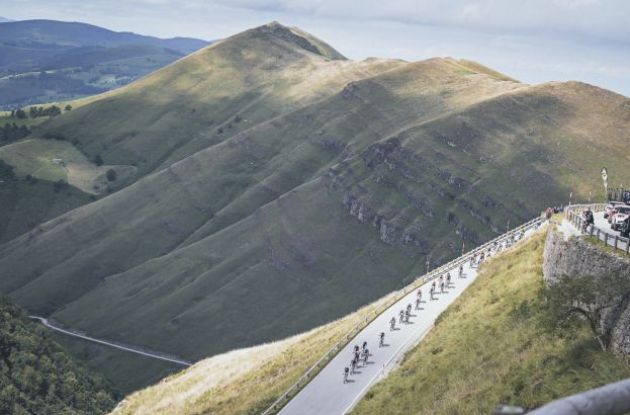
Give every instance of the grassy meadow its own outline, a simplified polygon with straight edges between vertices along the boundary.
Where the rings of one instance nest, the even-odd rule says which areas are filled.
[[[489,414],[499,403],[534,408],[557,398],[630,377],[630,366],[601,349],[585,323],[562,329],[554,328],[546,316],[546,308],[542,296],[542,252],[545,237],[541,233],[517,249],[493,259],[484,265],[477,280],[439,319],[435,327],[420,344],[410,351],[398,369],[372,388],[351,414]]]

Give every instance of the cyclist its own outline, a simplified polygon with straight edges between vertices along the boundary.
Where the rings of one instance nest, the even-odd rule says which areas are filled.
[[[405,320],[408,324],[409,321],[410,313],[409,309],[406,309],[405,312]]]
[[[343,378],[343,382],[344,384],[348,382],[349,368],[347,367],[344,368]]]
[[[444,282],[444,277],[445,276],[441,275],[440,274],[439,281],[440,286],[442,286]]]
[[[363,350],[366,350],[367,348],[367,341],[364,341],[362,347]]]
[[[450,272],[447,273],[446,282],[446,286],[449,287],[451,283],[451,276]]]
[[[430,299],[433,300],[434,300],[434,297],[435,287],[433,284],[430,289]],[[434,283],[435,285],[435,282]]]
[[[385,333],[383,332],[381,332],[379,336],[379,347],[383,347],[384,345],[384,341]]]
[[[417,293],[418,302],[419,300],[421,303],[422,295],[422,291],[420,288]]]
[[[399,316],[400,323],[403,323],[404,321],[404,312],[405,311],[401,310],[400,309]]]
[[[440,287],[441,293],[445,293],[444,292],[445,285],[443,281],[440,282]]]
[[[357,366],[357,362],[356,358],[353,358],[351,362],[351,373],[354,374],[356,370]]]
[[[368,361],[369,355],[369,350],[366,348],[363,353],[364,366],[365,364],[366,366]]]
[[[463,264],[460,264],[459,268],[459,272],[458,277],[461,278],[463,277]]]
[[[395,317],[391,317],[393,318],[390,321],[390,331],[393,331],[395,328],[396,321]]]
[[[416,307],[415,305],[416,310],[419,310],[420,308],[421,302],[420,298],[417,298],[416,301]]]

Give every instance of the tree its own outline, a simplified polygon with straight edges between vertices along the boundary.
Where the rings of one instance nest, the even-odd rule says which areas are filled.
[[[20,108],[16,110],[15,115],[18,119],[26,119],[27,117],[27,113],[22,109]]]
[[[15,178],[14,167],[5,162],[4,160],[0,159],[0,180],[5,181],[13,180]]]
[[[67,113],[68,112],[72,110],[72,106],[69,104],[67,104],[64,109]]]
[[[54,192],[57,193],[66,187],[66,182],[63,180],[61,179],[55,182],[54,181],[53,188]]]
[[[111,169],[109,169],[108,171],[107,169],[106,176],[107,180],[111,182],[115,181],[117,177],[117,174],[115,170]]]
[[[556,324],[563,325],[570,321],[573,317],[578,316],[587,322],[593,334],[604,351],[609,348],[612,336],[612,327],[605,323],[608,313],[618,307],[630,297],[630,276],[625,276],[618,274],[608,274],[601,276],[564,276],[546,288],[545,293],[549,308],[549,316]]]

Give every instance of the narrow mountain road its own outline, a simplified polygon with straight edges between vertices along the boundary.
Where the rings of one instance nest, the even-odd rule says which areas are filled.
[[[28,316],[32,319],[40,321],[44,326],[52,330],[74,337],[114,348],[121,350],[164,361],[187,367],[192,365],[191,363],[186,361],[160,354],[145,351],[135,348],[121,345],[92,337],[59,327],[49,322],[49,320],[45,318],[36,316]]]
[[[437,293],[432,301],[429,293],[432,282],[428,282],[422,286],[422,301],[419,311],[415,306],[418,290],[411,292],[378,317],[364,329],[334,358],[280,411],[280,415],[335,415],[348,413],[365,394],[373,384],[388,373],[409,349],[419,342],[433,326],[438,316],[468,288],[477,277],[477,268],[465,263],[463,277],[459,278],[457,268],[449,269],[452,279],[451,285],[441,294],[438,283]],[[367,364],[362,364],[355,373],[350,375],[348,383],[343,383],[344,368],[350,366],[355,344],[360,346],[367,340],[370,356]],[[412,314],[408,323],[399,323],[399,311],[406,309],[408,304],[412,304]],[[385,333],[385,345],[379,348],[378,339],[381,332]],[[396,330],[390,331],[390,321],[392,317],[396,317]],[[529,236],[535,229],[530,229],[525,232],[525,236]]]
[[[604,217],[604,212],[596,212],[594,215],[594,224],[595,228],[600,230],[603,234],[600,235],[600,241],[604,241],[604,234],[608,234],[609,236],[607,244],[612,247],[616,246],[614,237],[618,235],[617,248],[625,250],[628,242],[627,238],[620,237],[620,233],[610,228],[610,225]],[[583,235],[580,229],[566,219],[563,220],[559,228],[565,233],[565,239],[571,236],[578,236]],[[595,230],[593,236],[596,236],[597,231]]]
[[[608,245],[614,246],[614,236],[619,236],[619,232],[611,229],[607,219],[604,218],[604,212],[598,212],[594,214],[595,224],[594,222],[595,227],[608,234],[613,237],[608,239]],[[626,245],[626,238],[620,239],[618,241],[618,247],[625,249]]]

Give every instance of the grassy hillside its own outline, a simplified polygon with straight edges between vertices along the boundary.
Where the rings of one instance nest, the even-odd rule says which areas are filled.
[[[270,405],[296,381],[299,377],[348,332],[377,308],[391,299],[389,295],[338,320],[305,333],[282,340],[245,349],[236,350],[201,361],[190,368],[163,379],[160,383],[135,393],[125,398],[112,413],[112,415],[165,415],[175,413],[182,415],[209,413],[217,415],[249,414],[260,413]]]
[[[289,336],[330,322],[395,289],[425,270],[427,259],[433,266],[459,254],[463,241],[469,248],[536,214],[546,206],[564,204],[572,191],[574,201],[601,193],[599,174],[602,164],[610,167],[611,180],[630,181],[626,148],[630,124],[625,97],[581,83],[552,83],[533,86],[518,83],[483,66],[451,59],[434,59],[414,63],[386,60],[348,61],[320,40],[274,23],[248,31],[217,43],[124,88],[108,93],[41,126],[34,136],[63,135],[91,160],[100,155],[108,165],[136,165],[135,183],[98,201],[74,210],[21,237],[0,246],[0,272],[12,270],[0,283],[0,288],[27,308],[93,334],[194,359]]]
[[[37,227],[41,223],[56,217],[79,206],[89,203],[92,199],[89,195],[69,186],[56,186],[51,182],[36,180],[17,179],[0,183],[0,199],[2,203],[2,209],[0,209],[0,243],[8,241],[29,231],[36,233],[42,231]]]
[[[74,361],[54,342],[49,337],[46,330],[28,321],[19,309],[13,305],[4,297],[0,297],[0,345],[0,409],[0,413],[20,415],[37,414],[101,414],[110,410],[116,402],[108,384],[88,372]]]
[[[499,403],[510,403],[531,408],[561,396],[630,376],[630,369],[609,354],[602,352],[587,327],[574,326],[560,330],[551,330],[540,296],[542,285],[542,247],[545,235],[540,235],[485,264],[478,279],[464,295],[443,314],[435,328],[404,360],[399,368],[370,390],[353,413],[385,413],[440,414],[445,413],[488,414]],[[341,320],[289,339],[253,348],[234,351],[205,360],[151,387],[128,396],[112,414],[163,414],[175,412],[182,415],[206,413],[221,414],[241,414],[258,413],[293,382],[308,363],[317,359],[326,345],[333,341],[337,332],[347,329],[350,319],[360,318],[365,309]]]
[[[321,42],[312,42],[277,24],[270,24],[216,43],[121,90],[108,94],[54,122],[42,134],[53,131],[79,143],[80,149],[91,157],[101,155],[108,164],[136,164],[143,174],[165,167],[198,151],[218,144],[242,132],[254,129],[263,122],[336,93],[347,83],[401,65],[399,61],[373,60],[358,62],[345,61],[338,53]]]
[[[66,352],[77,360],[82,362],[90,369],[99,374],[111,384],[114,391],[119,395],[123,396],[156,383],[174,373],[181,371],[182,366],[109,347],[51,331],[51,338],[64,348]]]
[[[162,39],[128,33],[119,33],[88,24],[45,20],[28,20],[2,24],[0,28],[0,108],[10,109],[36,103],[64,100],[100,93],[126,84],[207,45],[205,41],[184,38]]]
[[[400,367],[371,389],[351,414],[488,414],[500,403],[534,408],[557,398],[630,377],[630,367],[616,359],[613,355],[602,351],[586,324],[560,329],[553,327],[546,315],[546,306],[542,297],[542,251],[544,240],[541,234],[519,249],[494,259],[484,266],[477,280],[440,318],[436,326],[422,342],[406,356]]]
[[[132,179],[135,174],[136,168],[132,166],[116,166],[104,165],[98,166],[90,161],[69,142],[51,139],[28,139],[15,143],[0,147],[0,158],[15,167],[15,172],[20,178],[29,175],[36,178],[53,182],[61,180],[88,194],[102,194],[122,187]],[[109,176],[114,180],[107,179],[107,173],[110,169],[115,172],[115,176]]]

